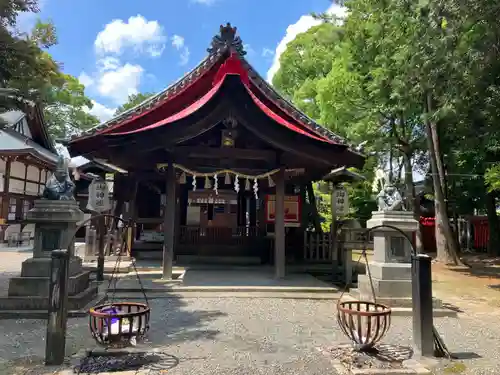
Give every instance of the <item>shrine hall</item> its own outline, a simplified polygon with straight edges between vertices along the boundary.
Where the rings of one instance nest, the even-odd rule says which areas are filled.
[[[231,261],[241,264],[273,264],[277,277],[284,277],[286,265],[307,262],[304,252],[304,236],[310,225],[310,210],[305,208],[315,204],[310,182],[320,180],[334,168],[363,166],[364,157],[349,146],[345,140],[306,116],[278,93],[248,63],[241,39],[232,25],[220,26],[220,33],[213,37],[205,59],[177,82],[135,107],[71,139],[68,145],[71,154],[114,164],[127,171],[127,175],[116,175],[114,183],[115,215],[123,215],[134,222],[132,255],[137,258],[162,259],[164,278],[171,278],[173,265],[190,261],[217,263]]]

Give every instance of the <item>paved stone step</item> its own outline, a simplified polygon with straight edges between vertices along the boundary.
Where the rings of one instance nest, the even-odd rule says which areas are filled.
[[[243,298],[286,299],[295,299],[299,300],[303,299],[316,300],[329,300],[336,301],[340,298],[340,293],[289,293],[283,292],[279,293],[273,292],[248,292],[244,293],[238,292],[219,292],[215,293],[205,292],[173,292],[160,294],[160,293],[151,294],[145,293],[149,300],[157,299],[178,298]],[[117,292],[114,297],[114,301],[123,300],[143,300],[145,296],[141,293],[119,293]]]
[[[47,319],[48,315],[48,310],[0,310],[0,320],[11,319]],[[68,318],[79,318],[87,316],[90,308],[102,304],[105,300],[105,295],[100,295],[93,300],[83,308],[76,310],[68,310]]]
[[[230,293],[249,293],[253,292],[264,293],[307,293],[311,294],[318,293],[339,293],[339,289],[331,287],[298,287],[276,286],[189,286],[167,285],[159,285],[156,287],[145,287],[144,290],[146,293],[185,292]],[[120,287],[108,289],[108,292],[123,293],[139,293],[143,291],[138,285],[135,287]]]

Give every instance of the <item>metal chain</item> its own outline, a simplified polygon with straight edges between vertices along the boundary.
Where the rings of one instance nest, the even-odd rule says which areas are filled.
[[[137,279],[140,285],[141,289],[142,292],[147,306],[149,306],[149,302],[144,288],[140,277],[136,267],[135,260],[132,260],[132,265],[136,274]]]
[[[368,264],[368,260],[366,254],[366,246],[363,247],[362,253],[355,264],[356,268],[361,262],[361,259],[364,258],[367,269],[368,275],[370,282],[374,299],[375,304],[376,303],[376,299],[374,289],[373,282],[371,276],[371,275]],[[344,294],[348,291],[350,285],[346,284],[338,300],[339,305]]]
[[[118,279],[117,275],[119,272],[123,250],[129,252],[128,245],[127,237],[128,229],[131,228],[131,222],[129,221],[124,227],[125,229],[122,234],[121,238],[122,240],[119,254],[118,254],[112,274],[109,281],[105,296],[107,300],[110,287],[112,282],[114,283],[113,292],[111,299],[111,303],[115,302],[115,297],[117,289],[117,283]],[[146,303],[149,307],[149,301],[147,296],[134,259],[133,258],[131,262],[134,269],[135,274],[140,286],[143,295]]]
[[[120,266],[121,262],[121,250],[120,252],[115,262],[115,263],[112,274],[109,280],[108,285],[105,296],[107,301],[110,286],[113,281],[114,283],[113,294],[111,299],[111,303],[113,303],[115,299],[116,288],[117,280],[116,274],[119,273]]]

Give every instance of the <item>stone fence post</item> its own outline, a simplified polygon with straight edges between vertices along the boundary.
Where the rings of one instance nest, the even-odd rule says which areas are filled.
[[[65,347],[68,307],[69,262],[70,256],[68,250],[53,250],[51,254],[51,267],[49,287],[49,305],[46,344],[45,365],[59,365],[63,363],[65,356]]]

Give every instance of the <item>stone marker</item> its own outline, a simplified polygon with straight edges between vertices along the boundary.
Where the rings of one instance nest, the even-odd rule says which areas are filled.
[[[83,212],[79,209],[76,200],[36,200],[34,204],[34,208],[28,212],[27,219],[35,224],[35,238],[33,252],[33,257],[22,262],[21,275],[10,279],[8,293],[8,298],[0,298],[0,309],[6,310],[17,309],[27,309],[44,310],[48,308],[48,300],[51,259],[52,250],[68,248],[68,243],[72,242],[69,248],[69,278],[68,289],[70,309],[78,309],[86,305],[97,293],[97,287],[90,285],[89,272],[82,269],[82,259],[74,255],[74,242],[72,238],[76,229],[76,223],[82,220]]]

